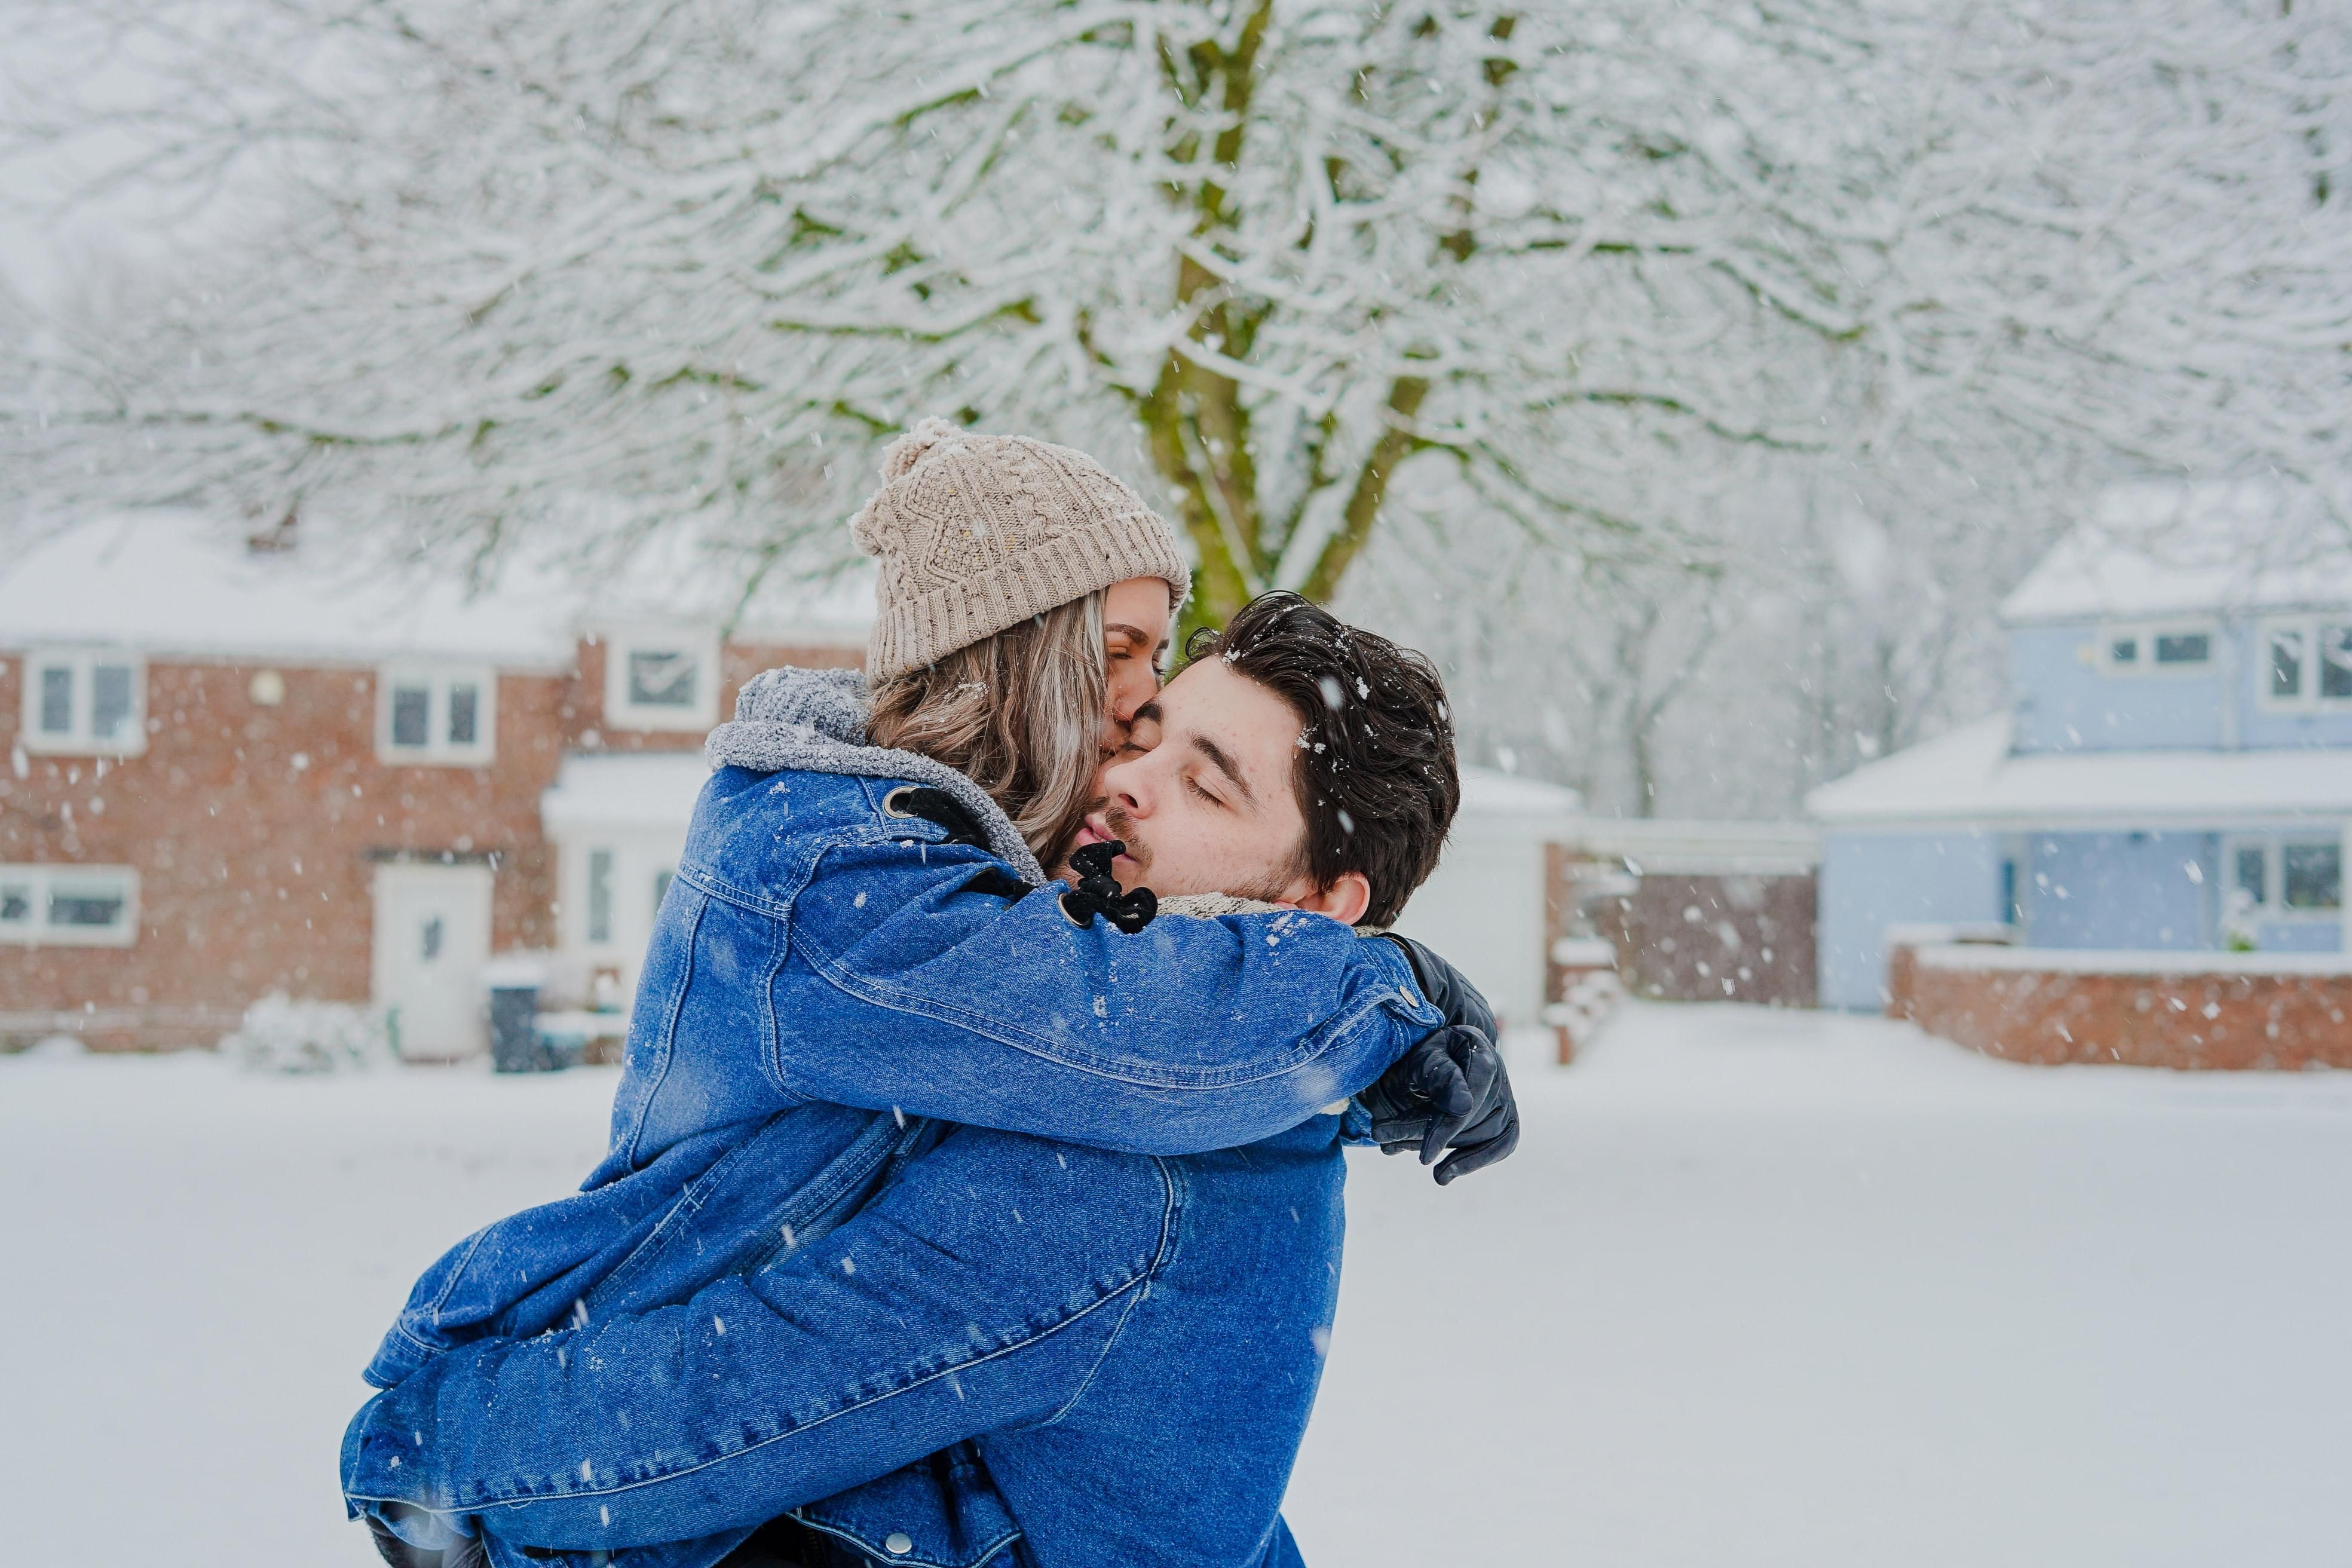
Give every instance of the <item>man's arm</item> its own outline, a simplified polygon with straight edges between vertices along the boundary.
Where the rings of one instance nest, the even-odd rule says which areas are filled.
[[[344,1490],[356,1509],[409,1504],[530,1545],[590,1551],[688,1539],[753,1524],[977,1435],[1054,1415],[1080,1393],[1160,1258],[1172,1194],[1157,1163],[966,1129],[950,1137],[856,1220],[768,1269],[707,1288],[686,1304],[530,1340],[462,1348],[363,1406],[343,1442]]]

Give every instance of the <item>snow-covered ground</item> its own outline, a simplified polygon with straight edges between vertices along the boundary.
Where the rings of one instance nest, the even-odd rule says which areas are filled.
[[[1633,1006],[1574,1070],[1519,1067],[1528,1138],[1515,1162],[1444,1192],[1404,1163],[1358,1157],[1343,1313],[1288,1513],[1317,1564],[1595,1563],[1615,1568],[2261,1565],[2340,1561],[2352,1534],[2352,1417],[2351,1075],[2188,1077],[2122,1069],[2022,1068],[1978,1059],[1885,1022],[1739,1008]],[[472,1225],[568,1189],[599,1151],[609,1071],[515,1079],[425,1069],[312,1081],[250,1078],[211,1059],[0,1059],[0,1200],[8,1269],[0,1299],[0,1498],[9,1561],[56,1568],[370,1563],[335,1497],[335,1437],[363,1392],[355,1373],[419,1265]]]

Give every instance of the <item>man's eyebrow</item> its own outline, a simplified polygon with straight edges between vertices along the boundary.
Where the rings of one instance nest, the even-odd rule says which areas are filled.
[[[1147,721],[1161,723],[1165,721],[1160,702],[1155,700],[1140,706],[1134,712],[1130,723]]]
[[[1197,734],[1190,737],[1192,746],[1209,760],[1233,784],[1246,801],[1255,805],[1255,794],[1235,761],[1213,740]]]

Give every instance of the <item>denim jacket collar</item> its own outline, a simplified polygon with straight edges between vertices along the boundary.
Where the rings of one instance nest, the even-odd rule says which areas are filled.
[[[915,752],[866,745],[867,698],[862,672],[845,669],[809,669],[783,667],[765,672],[746,684],[739,697],[735,719],[711,731],[704,751],[713,769],[734,765],[763,773],[792,770],[914,782],[944,791],[964,806],[983,827],[990,849],[1026,882],[1041,886],[1046,879],[1032,851],[997,803],[963,773]]]

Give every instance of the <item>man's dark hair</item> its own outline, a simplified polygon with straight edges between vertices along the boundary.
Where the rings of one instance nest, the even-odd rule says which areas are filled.
[[[1325,888],[1349,870],[1364,874],[1371,891],[1364,923],[1388,926],[1436,865],[1460,799],[1454,736],[1441,679],[1424,656],[1349,625],[1295,593],[1276,590],[1250,601],[1223,630],[1202,628],[1185,643],[1187,661],[1219,656],[1230,668],[1280,695],[1301,721],[1302,735],[1294,783],[1307,829],[1297,863],[1288,869]]]

